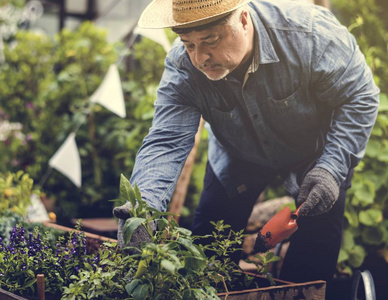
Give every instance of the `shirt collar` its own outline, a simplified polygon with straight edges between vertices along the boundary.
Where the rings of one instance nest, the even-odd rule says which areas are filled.
[[[252,61],[247,71],[247,73],[253,73],[257,71],[260,63],[259,62],[259,51],[258,38],[255,29],[253,45],[254,45],[252,60]]]
[[[256,36],[255,37],[255,47],[254,51],[255,51],[253,58],[252,63],[249,69],[250,72],[252,65],[254,65],[252,70],[255,71],[257,70],[259,64],[263,64],[279,62],[279,59],[277,55],[271,40],[265,27],[257,13],[249,5],[251,18],[254,26]]]

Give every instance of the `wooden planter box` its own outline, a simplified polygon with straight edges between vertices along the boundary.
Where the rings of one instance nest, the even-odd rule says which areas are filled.
[[[231,291],[217,294],[221,299],[230,300],[284,300],[294,299],[317,300],[324,300],[326,291],[326,282],[321,280],[302,283],[294,283],[277,279],[274,279],[276,286],[269,286],[268,280],[261,276],[253,273],[247,273],[258,278],[258,283],[261,288],[238,291]]]
[[[10,292],[6,291],[2,289],[0,289],[0,300],[27,300],[27,299],[20,296],[18,296]]]
[[[326,285],[325,281],[314,281],[303,283],[294,283],[275,279],[277,286],[270,286],[254,289],[239,291],[232,291],[224,293],[219,293],[218,295],[221,299],[230,300],[284,300],[294,299],[317,300],[325,300],[325,295]],[[0,300],[27,300],[29,299],[21,297],[0,289]],[[262,276],[251,274],[252,275],[258,277],[259,285],[263,286],[268,285],[268,281]],[[44,299],[44,295],[43,297],[36,299]]]

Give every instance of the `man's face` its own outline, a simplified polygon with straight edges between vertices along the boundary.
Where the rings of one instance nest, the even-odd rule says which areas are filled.
[[[220,80],[229,74],[249,58],[250,54],[250,46],[247,31],[247,27],[244,23],[244,15],[243,20],[239,20],[238,24],[234,24],[233,28],[229,25],[219,25],[200,31],[194,31],[184,34],[179,35],[194,66],[203,73],[211,80]]]

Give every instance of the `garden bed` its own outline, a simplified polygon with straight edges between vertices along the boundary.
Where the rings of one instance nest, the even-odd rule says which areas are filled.
[[[220,299],[237,300],[249,300],[258,299],[263,300],[268,299],[275,300],[288,299],[325,300],[325,295],[326,285],[325,281],[314,281],[303,283],[296,283],[275,279],[277,286],[268,286],[268,280],[259,275],[252,274],[250,275],[258,277],[259,284],[262,288],[253,289],[238,291],[231,291],[223,293],[219,293],[218,295]],[[0,289],[0,300],[26,300],[29,298],[24,298]],[[33,298],[39,300],[45,299],[44,297]]]

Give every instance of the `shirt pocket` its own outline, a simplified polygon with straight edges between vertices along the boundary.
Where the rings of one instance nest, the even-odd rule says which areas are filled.
[[[230,146],[239,152],[244,154],[250,157],[255,153],[257,153],[257,149],[254,142],[252,137],[249,133],[249,131],[246,126],[243,119],[243,115],[240,109],[236,106],[233,110],[229,111],[222,111],[215,108],[211,108],[211,117],[212,121],[211,124],[212,130],[214,134],[217,138],[226,148],[230,149]]]
[[[212,128],[216,129],[216,132],[220,133],[222,136],[231,138],[236,139],[241,139],[242,135],[246,135],[246,131],[243,120],[243,117],[237,105],[233,110],[229,111],[222,111],[215,108],[211,108],[212,120],[213,120],[212,124]]]
[[[273,132],[290,147],[296,151],[305,151],[308,149],[311,151],[316,148],[316,141],[320,131],[320,117],[315,102],[307,95],[303,95],[303,90],[300,86],[297,90],[287,97],[280,99],[275,99],[271,97],[267,97],[266,102],[264,116],[266,116],[267,123]]]
[[[281,129],[287,132],[293,132],[301,130],[305,130],[308,128],[312,129],[316,127],[318,123],[316,104],[310,100],[308,96],[304,95],[301,86],[297,90],[287,97],[280,99],[275,99],[269,96],[266,102],[266,113],[268,113],[268,120],[272,125],[273,127]]]

